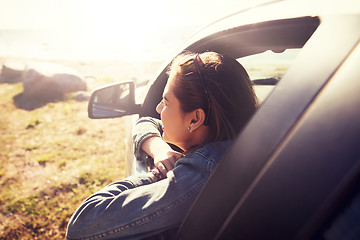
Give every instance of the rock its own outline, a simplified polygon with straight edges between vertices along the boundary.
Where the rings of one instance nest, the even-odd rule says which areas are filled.
[[[49,77],[42,75],[35,70],[30,69],[23,72],[22,76],[23,82],[23,89],[24,87],[23,96],[24,98],[30,100],[35,100],[38,102],[48,102],[58,100],[64,100],[64,93],[59,84],[55,81],[54,81]]]
[[[52,80],[56,82],[60,87],[64,93],[67,93],[79,91],[86,91],[87,89],[87,83],[80,78],[79,76],[71,74],[65,73],[60,73],[52,76]]]
[[[82,91],[75,93],[73,97],[73,99],[79,102],[84,101],[88,101],[90,99],[90,95],[92,95],[88,92]]]
[[[58,64],[50,63],[37,62],[33,62],[26,67],[22,74],[22,80],[24,88],[24,97],[29,98],[34,98],[46,101],[58,100],[62,100],[64,98],[64,94],[67,93],[79,91],[84,91],[87,89],[87,85],[85,81],[81,78],[79,74],[73,70]]]
[[[12,83],[22,81],[23,85],[24,91],[13,97],[15,105],[20,108],[28,110],[32,110],[43,106],[49,102],[64,100],[65,94],[80,91],[87,91],[87,83],[81,76],[79,73],[72,69],[59,64],[37,61],[33,61],[26,64],[18,61],[17,65],[12,63],[4,63],[2,69],[0,76],[0,82]]]
[[[24,65],[16,62],[6,62],[4,63],[3,63],[1,72],[0,77],[0,82],[7,83],[16,83],[21,81],[21,76],[23,71],[25,67]]]

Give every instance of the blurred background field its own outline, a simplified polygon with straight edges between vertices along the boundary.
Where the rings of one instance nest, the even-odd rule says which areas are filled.
[[[0,83],[0,239],[64,239],[67,224],[71,215],[83,200],[90,195],[113,181],[120,180],[125,177],[125,159],[124,124],[128,118],[92,120],[87,117],[87,101],[75,101],[70,94],[62,101],[50,102],[41,107],[30,110],[26,110],[16,107],[13,98],[23,91],[22,82],[16,83]],[[160,62],[132,62],[108,60],[95,61],[85,60],[70,60],[40,59],[45,62],[60,64],[75,70],[86,79],[88,87],[87,95],[95,88],[112,82],[130,79],[139,82],[150,79],[158,69]],[[15,57],[0,57],[0,66],[10,62],[15,65],[22,66],[38,59],[30,59]]]
[[[51,103],[31,111],[16,108],[13,102],[13,97],[22,91],[22,83],[9,84],[4,83],[0,85],[0,225],[0,239],[63,239],[68,221],[75,208],[88,196],[98,190],[106,184],[124,178],[124,158],[123,123],[126,119],[91,120],[87,116],[87,101],[79,102],[72,100]],[[93,87],[114,80],[107,77],[92,83]]]
[[[64,101],[51,102],[31,111],[18,108],[14,102],[14,97],[23,92],[23,84],[19,83],[0,83],[0,239],[64,239],[67,224],[71,215],[83,200],[90,195],[113,181],[122,180],[125,176],[125,162],[124,123],[128,118],[93,120],[87,117],[87,101],[76,102],[70,96]],[[72,29],[63,30],[45,29],[0,29],[0,71],[3,63],[23,67],[32,62],[45,62],[59,64],[75,70],[86,80],[89,94],[94,88],[113,82],[131,79],[138,83],[151,79],[156,73],[162,63],[176,47],[198,27],[179,27],[175,29],[167,26],[149,31],[138,30],[133,36],[120,28],[115,38],[111,36],[115,29],[109,29],[109,22],[117,20],[111,18],[99,35],[94,38],[91,33],[76,32]]]

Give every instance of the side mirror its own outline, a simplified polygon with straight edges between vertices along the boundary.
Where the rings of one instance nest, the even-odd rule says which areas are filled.
[[[104,86],[96,89],[92,93],[88,105],[88,116],[93,119],[112,118],[122,117],[122,116],[134,114],[139,112],[140,106],[135,103],[135,83],[132,81],[125,81]]]

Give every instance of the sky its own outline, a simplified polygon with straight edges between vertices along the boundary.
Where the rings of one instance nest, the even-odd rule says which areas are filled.
[[[268,2],[273,2],[278,0],[220,0],[216,1],[208,0],[0,0],[0,57],[6,55],[42,56],[46,58],[50,55],[61,58],[63,57],[74,58],[95,56],[99,58],[119,57],[124,54],[128,56],[148,52],[167,51],[167,48],[173,48],[177,41],[181,42],[197,30],[223,17],[236,12],[242,9]],[[309,0],[313,4],[318,3],[326,7],[332,0]],[[358,0],[344,0],[348,2],[359,4]]]
[[[256,4],[266,0],[223,0],[219,1],[197,0],[170,1],[168,0],[73,0],[0,0],[0,29],[19,29],[66,28],[106,28],[107,24],[114,23],[130,26],[145,25],[149,26],[166,24],[175,25],[193,25],[195,21],[198,24],[205,24],[217,19],[240,8]]]
[[[107,58],[142,54],[146,52],[167,51],[175,45],[180,45],[176,41],[182,42],[196,30],[227,15],[234,13],[239,9],[255,5],[270,0],[223,0],[219,1],[197,0],[179,0],[173,1],[165,0],[37,0],[0,0],[0,55],[35,56],[43,58],[53,57],[58,58],[89,58],[93,56],[100,58]],[[163,29],[169,31],[168,37]],[[174,30],[170,33],[169,26]],[[155,55],[148,54],[150,58]]]

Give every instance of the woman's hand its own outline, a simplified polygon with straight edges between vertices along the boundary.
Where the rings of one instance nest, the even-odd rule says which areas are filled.
[[[166,176],[166,173],[174,168],[174,166],[177,160],[183,156],[181,153],[175,151],[170,148],[172,150],[167,150],[161,151],[155,154],[156,155],[152,158],[154,159],[154,164],[159,170],[163,176]]]
[[[167,172],[173,169],[175,164],[177,160],[183,156],[182,154],[176,151],[172,150],[172,149],[162,138],[158,137],[153,137],[149,138],[143,142],[141,148],[154,159],[154,164],[159,170],[161,174],[165,177]]]

